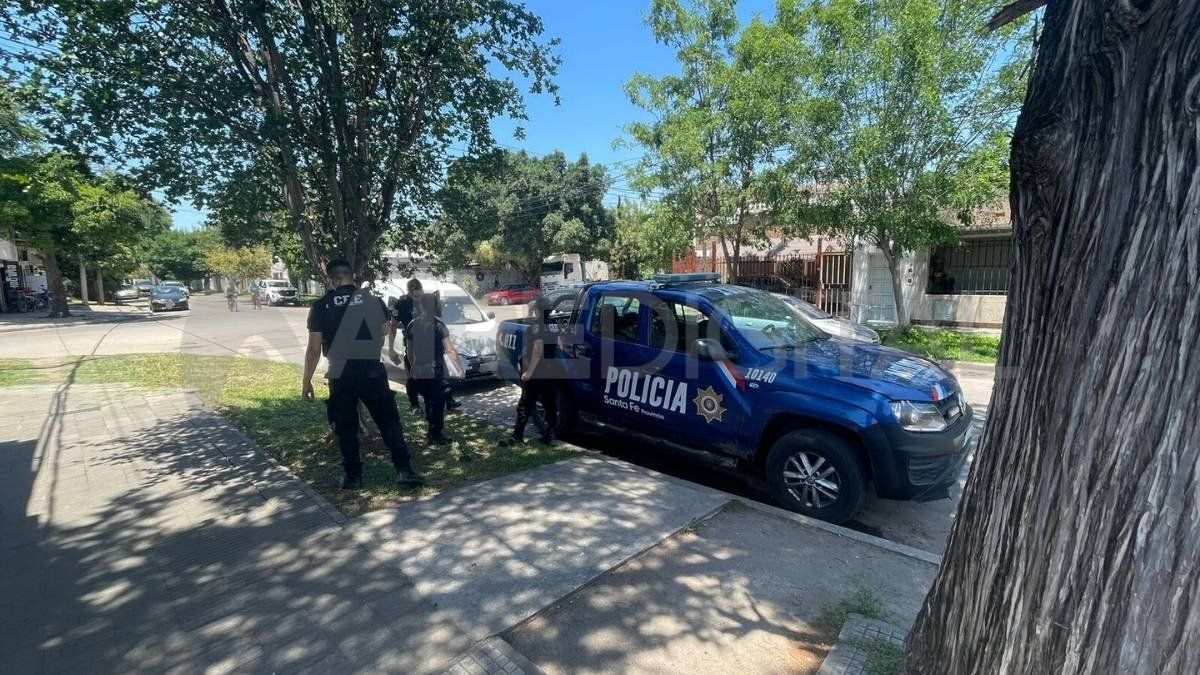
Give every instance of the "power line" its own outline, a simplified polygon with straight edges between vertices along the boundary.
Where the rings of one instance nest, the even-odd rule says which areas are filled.
[[[0,35],[0,40],[27,48],[43,52],[53,56],[62,56],[61,52],[45,48],[41,46],[19,40],[8,36]],[[9,52],[10,54],[17,55],[22,55],[14,52]]]

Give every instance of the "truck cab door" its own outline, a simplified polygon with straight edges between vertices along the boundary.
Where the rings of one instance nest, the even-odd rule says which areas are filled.
[[[570,375],[578,380],[576,391],[576,403],[580,411],[598,416],[601,420],[627,426],[632,418],[628,398],[628,394],[643,338],[642,323],[642,298],[632,293],[615,291],[601,295],[579,316],[579,329],[573,345],[573,361],[581,371]]]

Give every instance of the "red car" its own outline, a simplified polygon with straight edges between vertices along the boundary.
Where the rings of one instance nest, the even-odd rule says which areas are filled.
[[[504,286],[498,290],[487,293],[483,296],[489,305],[507,305],[528,303],[542,294],[539,290],[528,284],[513,284]]]

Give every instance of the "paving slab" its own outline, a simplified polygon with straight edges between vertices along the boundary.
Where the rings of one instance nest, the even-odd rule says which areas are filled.
[[[462,488],[421,501],[365,515],[348,526],[358,539],[372,547],[412,579],[418,591],[448,613],[476,641],[509,628],[621,562],[653,546],[690,523],[708,516],[727,502],[730,496],[603,457],[582,457]]]
[[[860,588],[868,589],[896,625],[908,625],[916,616],[937,567],[923,556],[906,555],[857,536],[845,536],[828,527],[815,527],[802,520],[736,504],[606,574],[502,635],[510,644],[546,673],[645,673],[680,672],[692,675],[739,673],[814,673],[836,638],[838,627],[826,625],[826,611]]]

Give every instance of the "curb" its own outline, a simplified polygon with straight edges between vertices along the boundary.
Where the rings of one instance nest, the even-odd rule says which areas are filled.
[[[994,363],[943,360],[938,362],[943,366],[955,372],[963,371],[964,372],[975,371],[983,374],[990,373],[994,375],[998,366]]]
[[[745,505],[758,511],[832,534],[847,538],[857,542],[877,547],[899,555],[940,567],[942,560],[942,556],[882,538],[792,512],[778,507],[738,498]]]

